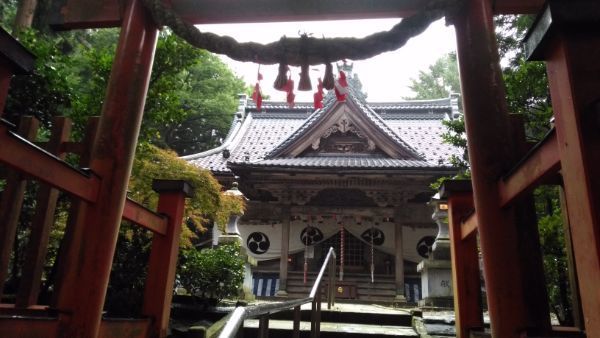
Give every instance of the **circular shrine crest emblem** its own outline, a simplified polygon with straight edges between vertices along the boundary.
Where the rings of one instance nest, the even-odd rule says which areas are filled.
[[[424,258],[428,258],[430,253],[432,249],[432,247],[435,241],[435,237],[433,236],[423,236],[418,242],[416,248],[419,255]]]
[[[368,243],[371,243],[371,234],[373,237],[373,245],[378,246],[382,245],[383,244],[385,240],[385,236],[382,230],[375,228],[371,228],[373,229],[368,229],[364,231],[361,235],[361,238]]]
[[[303,244],[308,245],[312,245],[322,240],[323,238],[323,233],[318,228],[312,227],[307,227],[302,230],[302,231],[300,235],[300,238]]]
[[[252,253],[257,254],[263,254],[268,251],[270,245],[270,241],[267,235],[261,232],[253,232],[248,236],[247,241],[247,247]]]

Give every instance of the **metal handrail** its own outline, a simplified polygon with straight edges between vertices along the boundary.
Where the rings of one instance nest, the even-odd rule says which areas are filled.
[[[261,320],[259,325],[260,336],[266,335],[266,331],[268,328],[268,315],[274,313],[293,308],[295,310],[294,321],[294,337],[299,337],[300,306],[312,302],[311,317],[311,337],[318,337],[320,326],[321,292],[319,292],[323,276],[325,272],[325,268],[329,265],[328,286],[327,290],[328,306],[328,310],[335,304],[335,270],[336,254],[331,246],[311,290],[308,297],[280,302],[275,303],[261,304],[249,307],[238,307],[228,315],[227,322],[218,337],[223,338],[235,337],[242,324],[245,319],[255,318],[260,316]],[[266,322],[266,327],[262,327],[264,322]]]

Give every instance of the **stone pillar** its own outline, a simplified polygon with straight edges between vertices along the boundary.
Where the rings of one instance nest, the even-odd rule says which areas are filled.
[[[398,221],[399,217],[395,217],[395,271],[396,293],[395,302],[406,302],[405,294],[404,271],[403,241],[403,235],[402,224]]]
[[[252,276],[251,267],[257,265],[257,262],[255,258],[247,254],[247,250],[243,245],[242,237],[238,234],[227,234],[223,235],[220,235],[218,239],[218,244],[220,245],[230,243],[237,243],[240,248],[240,255],[246,262],[244,266],[244,280],[242,285],[242,289],[240,293],[240,298],[246,300],[254,300],[255,298],[252,291]],[[235,221],[239,220],[240,216],[232,216]]]
[[[448,207],[445,201],[440,201],[436,194],[430,203],[434,208],[434,212],[432,218],[438,226],[438,233],[429,257],[418,264],[417,271],[421,273],[421,277],[422,293],[423,299],[419,301],[419,306],[431,306],[453,308],[452,280],[451,267],[450,244],[447,219],[448,215]]]
[[[290,221],[290,214],[289,207],[287,207],[282,210],[281,231],[281,250],[280,263],[279,284],[279,288],[275,296],[287,297],[287,285],[288,267],[289,245]]]

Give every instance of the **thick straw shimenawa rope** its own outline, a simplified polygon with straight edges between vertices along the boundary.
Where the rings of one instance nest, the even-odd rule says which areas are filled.
[[[345,59],[356,60],[367,59],[384,52],[395,50],[401,47],[411,38],[423,32],[432,22],[442,18],[445,14],[458,6],[461,0],[430,0],[424,5],[422,10],[398,23],[389,31],[375,33],[361,39],[353,38],[317,38],[305,36],[298,38],[289,38],[283,37],[278,41],[265,44],[250,42],[241,43],[228,36],[220,36],[212,33],[200,32],[195,26],[184,21],[170,8],[166,6],[162,0],[143,0],[144,4],[150,11],[155,21],[160,25],[168,26],[174,33],[194,46],[214,53],[226,55],[235,60],[245,62],[255,62],[261,64],[271,64],[284,63],[292,66],[313,65],[327,63]]]

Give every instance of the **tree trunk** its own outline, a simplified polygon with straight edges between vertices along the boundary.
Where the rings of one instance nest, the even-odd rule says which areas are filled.
[[[16,34],[23,29],[30,28],[32,24],[35,12],[37,5],[37,0],[21,0],[19,5],[15,19],[14,25],[13,34]]]

